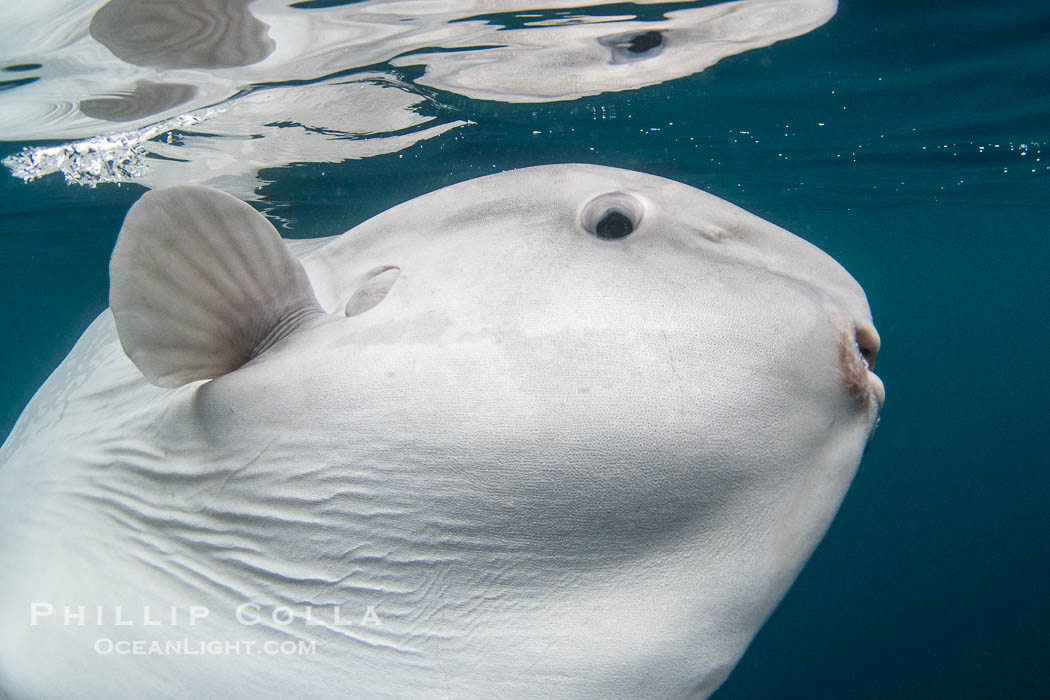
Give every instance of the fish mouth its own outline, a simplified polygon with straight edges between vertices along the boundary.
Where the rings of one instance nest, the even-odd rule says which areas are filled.
[[[870,370],[874,369],[878,353],[881,346],[881,341],[879,336],[875,329],[870,323],[861,322],[854,324],[854,341],[858,350],[866,362]]]
[[[881,344],[878,333],[870,322],[860,321],[845,327],[839,337],[839,352],[840,366],[847,390],[860,406],[873,407],[876,417],[880,412],[885,400],[885,388],[883,382],[873,371]]]
[[[881,345],[880,337],[874,327],[869,323],[859,323],[854,325],[854,337],[858,349],[867,366],[867,378],[870,390],[880,411],[885,401],[885,388],[883,382],[874,372],[875,364]]]

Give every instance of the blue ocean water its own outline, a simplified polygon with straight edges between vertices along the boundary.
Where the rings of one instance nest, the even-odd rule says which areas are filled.
[[[1047,262],[1050,252],[1050,5],[1040,0],[1013,2],[844,0],[831,22],[802,36],[724,59],[702,72],[640,89],[547,103],[484,101],[433,88],[430,109],[442,119],[473,123],[389,154],[335,163],[308,162],[262,170],[258,206],[278,220],[286,237],[337,234],[397,203],[454,182],[515,167],[557,162],[589,162],[650,172],[711,191],[815,243],[841,262],[864,286],[884,345],[877,365],[888,395],[881,425],[831,530],[716,698],[1043,697],[1050,678],[1050,517],[1050,471],[1045,448],[1048,330]],[[0,294],[7,317],[0,347],[0,434],[6,435],[22,408],[94,317],[107,306],[107,261],[125,211],[146,190],[135,184],[69,187],[58,174],[27,183],[0,173]],[[0,157],[18,153],[29,141],[0,142]]]

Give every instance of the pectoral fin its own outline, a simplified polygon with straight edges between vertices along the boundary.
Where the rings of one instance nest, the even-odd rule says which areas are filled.
[[[304,270],[266,218],[245,203],[223,192],[202,186],[178,186],[147,193],[128,211],[110,262],[110,303],[121,343],[126,353],[149,381],[161,387],[175,387],[192,381],[214,378],[237,369],[292,332],[324,315]]]

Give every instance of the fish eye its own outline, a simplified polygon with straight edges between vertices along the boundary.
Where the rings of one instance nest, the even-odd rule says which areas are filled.
[[[622,63],[652,58],[660,54],[667,40],[662,32],[654,30],[639,32],[634,32],[603,37],[598,39],[599,43],[611,49],[613,63]]]
[[[581,212],[580,221],[584,229],[601,239],[610,240],[624,238],[636,230],[641,221],[643,210],[641,202],[630,194],[618,192],[598,196],[589,202]]]

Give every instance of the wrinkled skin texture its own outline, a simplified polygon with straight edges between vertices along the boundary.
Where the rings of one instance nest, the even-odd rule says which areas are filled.
[[[338,237],[295,246],[320,309],[237,370],[174,388],[154,387],[124,353],[107,309],[30,403],[0,454],[0,688],[20,697],[408,697],[705,697],[719,686],[803,566],[840,504],[882,407],[882,389],[860,352],[873,356],[878,344],[862,289],[838,264],[803,240],[716,197],[662,178],[604,167],[565,165],[511,171],[445,188],[394,208]],[[98,640],[316,641],[314,654],[130,655],[95,653]],[[636,219],[633,233],[616,241],[596,238],[589,203],[610,193]],[[347,302],[385,265],[400,269],[373,307],[346,317]],[[63,624],[63,605],[87,605],[85,626]],[[153,280],[114,261],[114,282]],[[161,195],[188,212],[181,199],[210,196],[198,188]],[[30,625],[32,602],[53,603],[54,613]],[[297,617],[285,626],[270,620],[276,606],[290,606]],[[164,249],[172,267],[198,255]],[[207,608],[208,616],[189,624],[191,606]],[[250,623],[240,624],[234,610],[247,602]],[[134,625],[114,625],[115,605]],[[163,624],[144,625],[144,605]],[[370,605],[381,624],[361,624]]]

